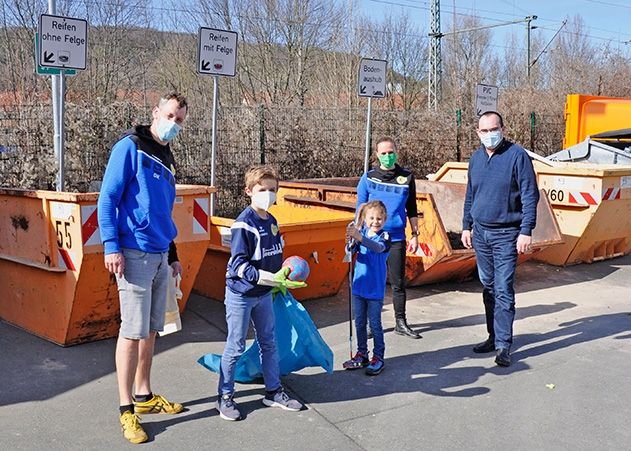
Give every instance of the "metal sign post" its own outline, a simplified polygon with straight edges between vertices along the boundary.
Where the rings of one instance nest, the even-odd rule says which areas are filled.
[[[236,32],[210,28],[200,27],[198,35],[198,56],[197,69],[198,73],[205,75],[213,75],[212,139],[211,150],[211,185],[215,186],[216,145],[217,111],[218,107],[219,87],[219,76],[227,76],[234,77],[236,74],[236,67],[237,45],[238,36]],[[210,214],[215,215],[215,193],[211,193]]]
[[[368,172],[369,168],[370,151],[371,143],[371,119],[372,101],[372,97],[368,97],[367,115],[366,126],[365,145],[364,168],[364,173]]]
[[[372,97],[381,98],[385,98],[386,84],[387,61],[367,58],[362,58],[360,62],[358,81],[358,96],[368,98],[365,151],[364,162],[364,172],[368,172],[369,166],[371,135],[371,123],[372,101]]]
[[[37,73],[52,73],[52,92],[54,135],[54,146],[55,156],[58,161],[58,173],[56,183],[56,191],[63,191],[65,187],[64,152],[65,74],[67,69],[86,70],[87,60],[87,33],[88,25],[86,20],[54,15],[56,11],[56,4],[54,0],[49,0],[49,14],[42,14],[39,18],[36,49],[37,63]]]
[[[59,93],[58,104],[59,110],[58,115],[58,129],[59,133],[57,138],[58,140],[57,148],[59,149],[58,158],[58,166],[57,191],[65,191],[65,174],[64,151],[64,132],[65,128],[64,124],[65,110],[65,96],[66,86],[65,71],[62,69],[59,75],[55,76],[59,78]]]
[[[219,84],[218,76],[216,74],[213,78],[213,102],[212,110],[213,112],[212,117],[211,156],[211,186],[215,186],[215,172],[216,150],[216,136],[217,122],[216,118],[218,105],[218,98],[219,92],[218,88]],[[212,193],[210,203],[210,210],[212,216],[215,212],[215,200],[214,193]]]

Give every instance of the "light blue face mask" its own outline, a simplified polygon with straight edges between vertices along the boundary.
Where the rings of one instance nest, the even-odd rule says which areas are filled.
[[[501,142],[503,138],[501,130],[492,131],[487,133],[482,134],[481,139],[480,137],[482,143],[486,148],[491,150],[496,148]]]
[[[162,141],[171,141],[178,134],[181,129],[181,127],[173,121],[169,121],[167,118],[161,117],[158,122],[156,126],[156,131],[158,138]]]

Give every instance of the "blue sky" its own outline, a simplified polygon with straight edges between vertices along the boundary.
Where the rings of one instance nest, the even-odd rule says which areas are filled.
[[[445,32],[450,31],[454,8],[457,14],[477,15],[485,25],[521,19],[529,15],[537,15],[539,19],[531,23],[538,28],[532,31],[533,36],[541,36],[546,43],[560,27],[564,17],[578,15],[583,18],[587,33],[594,44],[600,46],[608,43],[625,51],[631,50],[631,0],[441,0],[441,31]],[[430,0],[357,0],[356,8],[375,19],[389,11],[395,14],[406,12],[414,18],[424,33],[429,29]],[[525,23],[493,28],[493,39],[501,41],[513,32],[518,38],[525,38]]]

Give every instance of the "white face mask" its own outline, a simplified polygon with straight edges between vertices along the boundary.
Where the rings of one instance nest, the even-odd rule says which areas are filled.
[[[266,211],[275,203],[276,199],[276,193],[272,191],[260,191],[252,195],[253,204],[257,207],[265,211]]]
[[[501,142],[503,138],[501,129],[500,130],[492,131],[487,133],[481,134],[480,139],[485,148],[490,149],[495,149]]]
[[[158,136],[161,141],[171,141],[178,134],[182,127],[175,122],[176,121],[171,121],[161,116],[156,126],[156,131]]]

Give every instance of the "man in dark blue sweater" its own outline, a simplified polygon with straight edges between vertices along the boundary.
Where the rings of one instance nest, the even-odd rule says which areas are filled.
[[[501,366],[510,366],[510,349],[512,342],[515,307],[514,279],[518,253],[525,253],[529,248],[532,240],[531,235],[536,223],[536,209],[539,197],[534,170],[529,156],[522,147],[505,139],[503,119],[498,112],[488,111],[480,117],[477,133],[483,145],[472,155],[469,163],[467,188],[464,208],[462,242],[467,249],[475,248],[479,277],[483,287],[483,299],[489,338],[472,349],[477,353],[496,352],[495,363]]]

